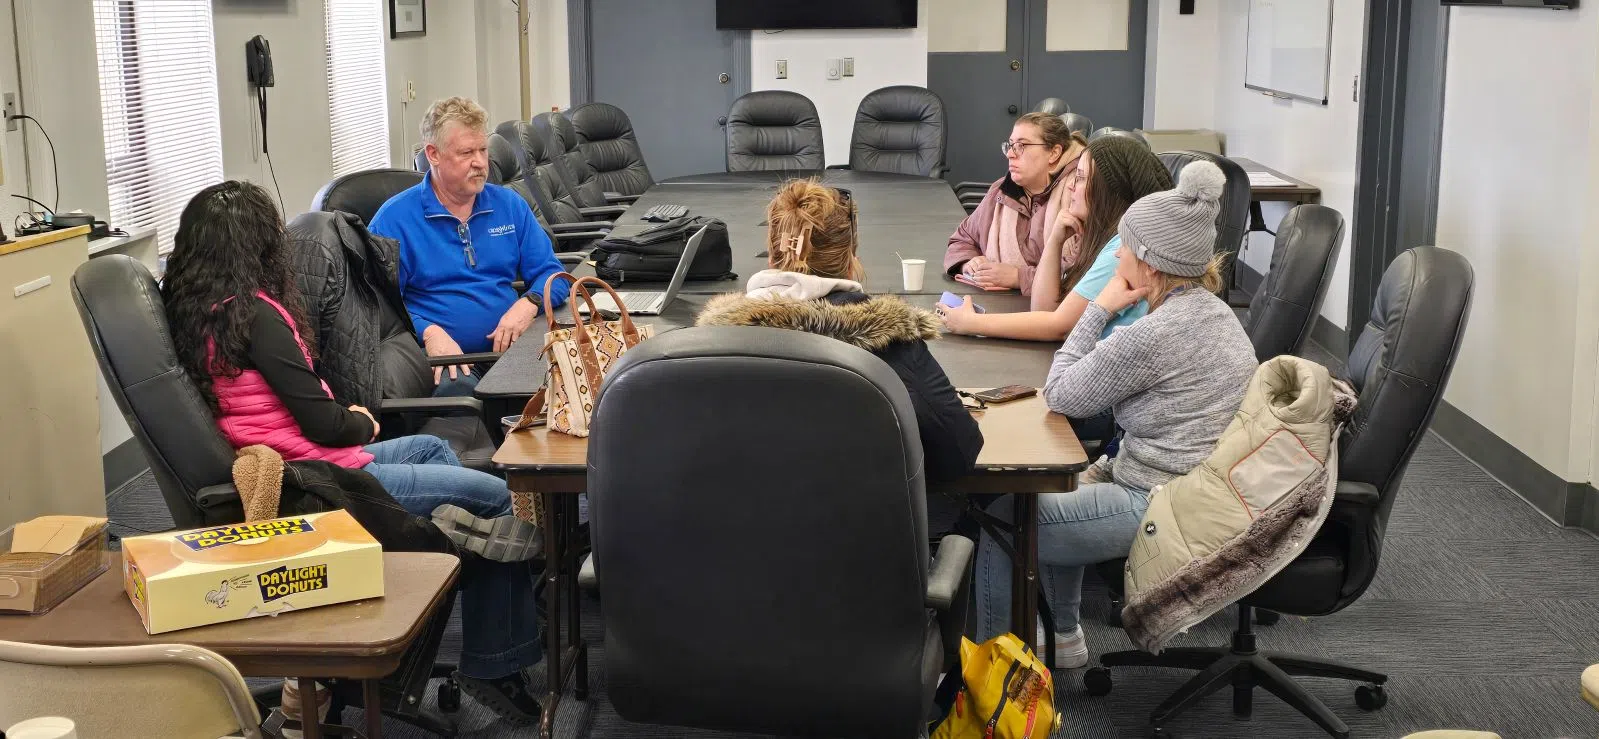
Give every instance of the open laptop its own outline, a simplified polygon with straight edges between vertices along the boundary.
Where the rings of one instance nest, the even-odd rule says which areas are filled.
[[[665,291],[616,291],[628,313],[635,315],[659,315],[674,298],[686,279],[686,275],[695,257],[701,241],[709,225],[698,230],[688,239],[678,264]],[[610,295],[602,290],[597,291],[591,290],[595,307],[603,312],[619,313]],[[579,308],[584,315],[589,312],[588,304],[580,301]]]

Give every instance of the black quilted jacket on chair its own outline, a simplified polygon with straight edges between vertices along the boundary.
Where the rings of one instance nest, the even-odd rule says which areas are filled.
[[[310,326],[301,328],[317,337],[316,372],[328,383],[338,402],[374,408],[385,395],[387,375],[380,349],[386,338],[401,331],[414,338],[414,330],[397,286],[398,242],[370,233],[356,216],[338,212],[307,212],[291,220],[287,229],[292,264]]]

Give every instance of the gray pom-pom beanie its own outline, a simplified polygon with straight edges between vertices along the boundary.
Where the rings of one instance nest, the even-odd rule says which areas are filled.
[[[1135,256],[1160,272],[1183,277],[1198,277],[1204,274],[1214,252],[1217,235],[1216,222],[1226,177],[1214,163],[1198,161],[1183,167],[1175,189],[1145,196],[1127,209],[1120,223],[1121,247],[1132,249]]]

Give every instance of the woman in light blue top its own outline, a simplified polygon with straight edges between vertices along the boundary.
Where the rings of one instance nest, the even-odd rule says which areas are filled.
[[[1062,342],[1117,269],[1118,223],[1128,207],[1145,195],[1171,189],[1173,183],[1165,166],[1141,143],[1125,137],[1103,137],[1092,142],[1078,161],[1076,172],[1065,174],[1070,193],[1068,206],[1060,210],[1038,264],[1060,264],[1059,272],[1040,268],[1035,273],[1029,312],[976,314],[968,297],[956,308],[937,308],[947,328],[954,333],[1027,340]],[[1105,336],[1117,327],[1131,323],[1149,311],[1147,303],[1141,301],[1112,317],[1104,329]]]

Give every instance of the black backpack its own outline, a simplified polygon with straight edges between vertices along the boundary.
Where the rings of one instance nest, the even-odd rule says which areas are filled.
[[[738,276],[731,271],[732,253],[726,224],[720,220],[699,216],[684,216],[627,237],[609,237],[595,243],[589,258],[600,278],[613,285],[629,282],[665,282],[670,280],[692,235],[703,227],[707,228],[686,276],[686,280],[735,280]]]

